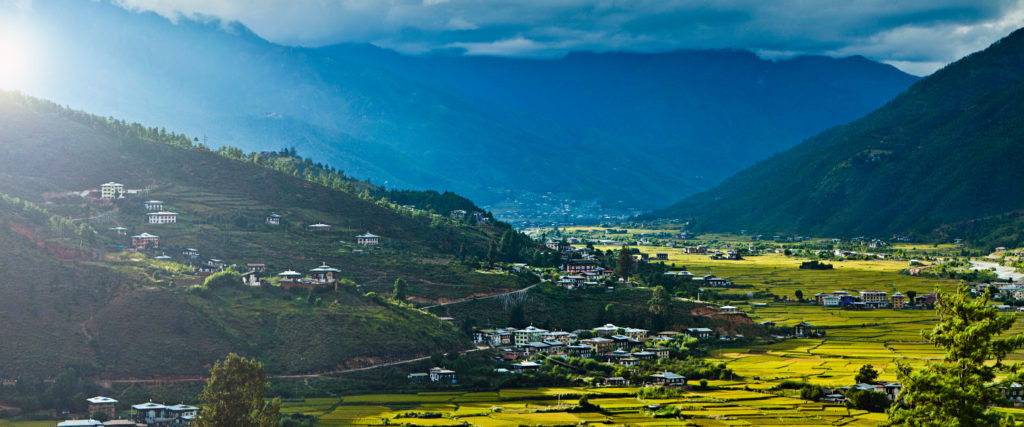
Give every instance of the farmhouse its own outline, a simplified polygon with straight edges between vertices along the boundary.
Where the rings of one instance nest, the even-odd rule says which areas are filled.
[[[514,372],[519,373],[524,373],[536,372],[542,364],[530,361],[522,361],[524,362],[514,363],[512,366]]]
[[[159,236],[153,235],[147,233],[143,233],[138,235],[132,236],[132,246],[137,249],[142,249],[159,248]]]
[[[438,367],[434,367],[429,370],[429,377],[431,382],[443,383],[450,384],[456,384],[456,374],[454,371],[445,369]]]
[[[266,269],[266,265],[262,263],[247,263],[246,266],[248,270],[249,271],[253,271],[259,273],[263,273]]]
[[[187,258],[192,259],[193,259],[199,256],[200,254],[198,250],[193,248],[186,248],[182,251],[182,255]]]
[[[906,298],[903,294],[899,292],[895,292],[891,297],[891,306],[896,309],[903,309],[906,304]]]
[[[465,210],[457,209],[458,210],[454,210],[450,211],[450,218],[454,220],[460,220],[465,218],[467,213]]]
[[[526,328],[513,331],[515,346],[523,346],[531,342],[536,342],[540,341],[542,335],[549,332],[548,330],[540,329],[531,325]]]
[[[821,292],[818,293],[814,295],[815,301],[817,305],[824,305],[824,297],[829,295],[828,294]]]
[[[180,404],[178,405],[168,406],[151,402],[131,406],[131,419],[138,424],[142,424],[150,426],[169,426],[190,425],[197,415],[200,409],[193,406]]]
[[[109,182],[101,185],[101,199],[107,200],[124,197],[124,188],[123,184],[118,183],[114,182]]]
[[[582,344],[577,345],[570,345],[566,347],[567,355],[583,358],[591,358],[593,354],[593,350],[590,346]]]
[[[794,332],[793,332],[795,336],[803,337],[808,336],[812,333],[813,325],[806,322],[802,322],[794,326]]]
[[[686,377],[670,372],[665,371],[665,372],[658,373],[651,375],[651,382],[653,385],[672,386],[686,386]]]
[[[315,223],[317,224],[312,224],[306,227],[309,231],[320,232],[326,232],[330,231],[331,227],[330,225],[321,223]]]
[[[598,268],[596,260],[590,259],[574,259],[566,262],[566,271],[571,274],[581,274],[594,271]]]
[[[128,229],[124,227],[118,227],[109,228],[109,230],[114,231],[119,235],[127,235],[127,233]]]
[[[57,423],[57,427],[103,427],[104,423],[97,420],[91,419],[85,420],[69,420]]]
[[[627,386],[629,383],[625,378],[621,377],[609,377],[604,380],[604,385],[609,386]]]
[[[159,211],[163,210],[163,202],[158,200],[150,200],[144,202],[145,209],[148,211]]]
[[[706,328],[688,328],[685,332],[688,336],[700,339],[707,339],[711,337],[713,330]]]
[[[317,286],[327,286],[334,285],[336,290],[339,276],[340,270],[328,266],[324,263],[319,267],[310,270],[312,281],[313,284]]]
[[[292,270],[288,270],[279,274],[278,273],[279,281],[280,285],[285,289],[289,289],[292,287],[299,286],[301,279],[303,275],[302,274]]]
[[[606,338],[599,337],[595,338],[584,339],[580,341],[580,344],[589,346],[591,348],[593,353],[605,353],[612,349],[615,342],[613,340]]]
[[[153,212],[147,214],[147,219],[149,224],[163,224],[176,223],[177,213],[171,212],[161,211],[159,212]]]
[[[281,216],[275,213],[271,213],[273,214],[268,215],[265,220],[267,224],[272,225],[280,225],[281,221]]]
[[[379,243],[380,236],[377,236],[370,233],[366,233],[361,235],[356,236],[357,244],[365,246],[377,246]]]
[[[861,301],[871,308],[883,308],[888,307],[889,303],[888,293],[884,291],[861,291],[860,294]]]
[[[108,419],[113,419],[115,416],[116,405],[118,401],[112,398],[101,396],[98,396],[86,399],[88,403],[88,413],[91,415],[98,413],[103,413],[107,415]]]
[[[613,324],[609,323],[599,327],[594,328],[593,331],[598,337],[606,337],[617,334],[618,329],[623,329]]]
[[[838,307],[840,304],[840,298],[836,296],[832,295],[826,295],[822,300],[822,305],[826,307]]]
[[[743,314],[742,310],[734,306],[721,306],[720,309],[723,314]]]
[[[249,271],[241,275],[241,280],[244,285],[252,287],[260,287],[262,284],[260,278],[260,273],[253,271]]]

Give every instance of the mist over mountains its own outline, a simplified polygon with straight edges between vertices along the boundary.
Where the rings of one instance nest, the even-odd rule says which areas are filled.
[[[339,45],[320,48],[287,47],[267,42],[240,25],[181,20],[175,24],[155,14],[130,12],[105,2],[35,2],[31,16],[47,65],[22,92],[98,114],[164,125],[200,138],[209,146],[234,145],[253,152],[293,146],[350,174],[388,187],[453,190],[486,205],[500,201],[503,189],[597,201],[606,206],[653,209],[712,186],[739,170],[827,128],[857,118],[886,102],[918,79],[895,68],[861,58],[801,57],[773,62],[741,50],[681,51],[659,54],[611,53],[574,53],[559,59],[523,59],[460,56],[456,52],[410,57],[367,45]]]

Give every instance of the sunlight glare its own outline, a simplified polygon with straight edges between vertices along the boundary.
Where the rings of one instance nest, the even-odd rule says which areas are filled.
[[[11,28],[0,28],[0,89],[15,90],[24,88],[32,74],[32,53],[28,39],[24,34]]]

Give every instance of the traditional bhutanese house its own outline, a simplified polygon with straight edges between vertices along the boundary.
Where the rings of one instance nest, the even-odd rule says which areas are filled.
[[[542,352],[547,352],[551,346],[543,342],[538,341],[534,341],[518,346],[527,356],[535,354]]]
[[[721,306],[720,309],[723,314],[741,314],[744,312],[738,308],[734,306]]]
[[[272,225],[280,225],[282,216],[278,215],[279,214],[272,213],[266,217],[266,223]]]
[[[57,427],[103,427],[104,423],[100,421],[92,419],[85,420],[69,420],[57,423]]]
[[[565,354],[567,345],[563,342],[550,340],[541,341],[548,346],[547,350],[548,354]]]
[[[410,373],[407,377],[410,383],[417,384],[421,384],[426,383],[429,379],[429,374],[425,373]]]
[[[610,377],[604,379],[604,385],[609,386],[626,386],[630,383],[624,378],[622,377]]]
[[[610,323],[593,329],[594,334],[600,337],[606,337],[617,334],[618,329],[622,328]]]
[[[625,358],[619,359],[617,364],[621,366],[627,367],[631,367],[639,365],[641,361],[634,357],[630,356]]]
[[[144,202],[145,209],[148,211],[161,211],[163,208],[163,202],[158,200],[150,200]]]
[[[454,371],[445,369],[438,367],[434,367],[429,370],[429,375],[431,382],[445,383],[450,384],[456,384],[456,374]]]
[[[630,357],[630,352],[623,350],[616,350],[604,353],[603,356],[604,360],[608,363],[614,364],[618,364],[620,360],[625,358]]]
[[[326,232],[330,231],[331,227],[330,225],[321,223],[315,223],[317,224],[312,224],[306,227],[309,231],[320,232]]]
[[[814,295],[815,301],[817,305],[824,305],[824,298],[829,295],[828,294],[821,292],[818,293]]]
[[[137,249],[142,249],[159,248],[159,236],[154,235],[147,233],[143,233],[139,235],[132,236],[132,246]]]
[[[670,372],[663,372],[651,375],[651,382],[653,385],[672,386],[686,386],[686,377]]]
[[[524,362],[514,363],[512,366],[514,372],[519,373],[526,373],[535,372],[539,370],[541,364],[535,362],[529,361],[522,361]]]
[[[155,260],[165,261],[169,261],[173,258],[165,254],[162,254],[162,255],[154,257]]]
[[[999,390],[1002,394],[1004,398],[1015,405],[1019,404],[1024,403],[1024,386],[1018,383],[1014,382],[1007,386],[1003,386],[999,387]]]
[[[300,287],[302,286],[301,282],[302,274],[292,270],[289,270],[278,274],[279,279],[279,283],[283,289],[289,289],[293,287]]]
[[[663,347],[654,347],[652,348],[647,348],[646,351],[650,352],[655,354],[656,358],[661,359],[670,357],[670,349]]]
[[[247,263],[246,266],[248,270],[249,271],[253,271],[257,273],[261,273],[265,272],[266,268],[266,265],[262,263]]]
[[[531,325],[525,328],[516,330],[513,331],[515,345],[521,346],[531,342],[537,342],[541,340],[542,335],[549,332],[548,330],[537,328]]]
[[[180,420],[177,425],[191,425],[191,423],[197,416],[200,408],[194,406],[182,404],[169,406],[165,409],[172,419]]]
[[[552,331],[550,332],[543,333],[539,336],[544,342],[551,341],[557,341],[567,345],[571,341],[573,336],[569,332],[559,331]]]
[[[656,253],[655,257],[657,261],[658,260],[668,260],[668,254],[666,253]]]
[[[365,246],[377,246],[379,243],[380,236],[374,235],[370,233],[366,233],[361,235],[356,236],[357,244]]]
[[[200,264],[197,268],[197,275],[203,277],[210,276],[223,270],[223,263],[218,260],[212,259]]]
[[[88,403],[88,414],[92,415],[98,413],[103,413],[107,415],[108,419],[112,419],[115,418],[116,405],[118,401],[112,398],[101,396],[98,396],[86,399]]]
[[[654,338],[665,340],[670,340],[676,338],[679,334],[679,332],[675,331],[663,331],[656,334]]]
[[[632,357],[633,357],[642,361],[657,359],[657,355],[653,352],[647,351],[641,351],[639,352],[632,353]]]
[[[689,328],[684,332],[688,335],[694,338],[701,339],[706,339],[711,337],[713,330],[706,328]]]
[[[101,198],[106,200],[118,198],[123,198],[124,190],[124,185],[119,183],[113,182],[109,182],[101,185]]]
[[[586,345],[592,348],[594,353],[604,353],[610,350],[614,345],[614,341],[610,339],[601,337],[596,338],[584,339],[580,341],[580,344]]]
[[[334,286],[335,290],[337,290],[337,286],[340,270],[328,266],[324,263],[319,267],[310,270],[310,274],[314,285],[321,286]]]
[[[806,322],[802,322],[794,326],[794,335],[804,337],[802,336],[807,336],[811,334],[813,330],[813,325]]]
[[[252,287],[259,287],[262,285],[259,273],[254,271],[249,271],[241,274],[241,280],[244,285]]]
[[[198,250],[193,248],[187,248],[182,251],[182,255],[187,258],[192,259],[193,259],[199,256],[200,254]]]
[[[827,307],[838,307],[841,302],[841,298],[833,295],[827,295],[822,298],[822,306]]]
[[[567,346],[566,351],[569,356],[573,356],[583,358],[591,358],[593,351],[591,347],[587,345],[580,344],[578,345],[573,345]]]
[[[147,213],[147,220],[149,224],[165,224],[176,223],[177,213],[164,211],[155,212]]]
[[[896,292],[891,296],[892,306],[895,309],[903,309],[906,304],[906,296],[899,292]]]
[[[644,340],[647,338],[648,330],[644,329],[634,328],[624,328],[624,335],[632,339],[637,340]]]
[[[597,260],[587,259],[574,259],[566,262],[566,271],[570,274],[580,274],[594,271],[598,269]]]
[[[162,404],[148,402],[131,406],[131,418],[139,424],[153,425],[159,423],[168,424],[172,421],[166,412],[166,406]]]
[[[128,229],[124,227],[118,227],[109,228],[109,230],[114,231],[119,235],[127,235],[127,233]]]

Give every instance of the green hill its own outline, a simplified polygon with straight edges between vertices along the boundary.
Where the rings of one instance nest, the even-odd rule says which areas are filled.
[[[516,235],[505,225],[453,221],[425,210],[426,206],[475,208],[472,203],[455,195],[424,192],[390,192],[347,178],[291,153],[244,154],[232,148],[214,152],[181,135],[68,110],[48,102],[0,91],[0,295],[0,379],[29,375],[49,377],[69,365],[112,378],[199,374],[231,350],[261,359],[274,374],[318,371],[469,347],[468,339],[451,323],[367,292],[387,294],[397,277],[408,281],[412,298],[433,300],[524,288],[529,278],[480,271],[457,258],[485,258],[490,241]],[[290,269],[304,272],[325,263],[341,270],[341,289],[287,291],[275,286],[242,288],[240,281],[228,287],[189,289],[203,282],[180,251],[185,248],[198,248],[202,259],[219,258],[230,264],[264,263],[271,275]],[[162,199],[165,209],[179,213],[176,224],[147,224],[143,200]],[[114,202],[103,201],[89,191],[110,180],[141,191]],[[129,236],[145,232],[160,236],[160,249],[136,253],[119,249],[130,246]],[[383,236],[380,248],[357,247],[354,235],[368,232]],[[512,259],[533,249],[521,242],[501,255]],[[373,196],[395,196],[397,203],[422,203],[424,208],[414,210]],[[307,231],[306,226],[320,221],[333,227],[327,233]],[[280,227],[264,223],[270,212],[283,216]],[[112,227],[127,227],[127,235],[118,235]],[[168,262],[152,259],[162,253],[172,257]]]
[[[1018,30],[990,47],[959,60],[919,82],[885,106],[859,120],[823,132],[796,147],[753,166],[716,187],[656,213],[652,217],[690,219],[696,229],[764,233],[786,232],[838,236],[884,236],[894,233],[910,233],[922,237],[941,237],[964,231],[984,242],[1015,216],[999,217],[1024,208],[1024,173],[1019,166],[1024,159],[1021,130],[1024,117],[1024,31]],[[972,220],[990,218],[980,223]]]

